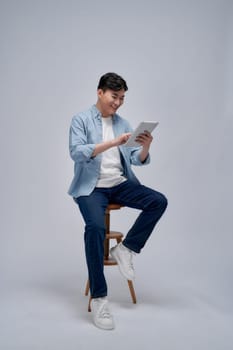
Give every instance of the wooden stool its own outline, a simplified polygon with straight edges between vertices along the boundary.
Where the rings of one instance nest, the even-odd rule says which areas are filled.
[[[111,239],[115,239],[117,243],[118,243],[122,242],[123,234],[120,232],[114,231],[110,231],[110,211],[113,210],[118,210],[122,208],[124,206],[117,204],[112,204],[109,204],[106,210],[105,214],[106,234],[104,244],[104,265],[107,266],[112,266],[117,265],[117,262],[112,258],[111,258],[109,253],[110,247],[110,241]],[[136,303],[136,296],[134,288],[133,283],[131,280],[127,280],[132,300],[133,303]],[[89,280],[88,280],[86,284],[85,293],[86,297],[88,295],[90,287]],[[91,309],[90,305],[91,301],[91,297],[90,295],[88,306],[88,310],[90,313]]]

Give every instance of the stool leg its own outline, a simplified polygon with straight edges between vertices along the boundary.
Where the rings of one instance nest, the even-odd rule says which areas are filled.
[[[104,260],[108,260],[109,258],[109,248],[110,244],[109,239],[108,240],[105,236],[104,245]],[[106,230],[105,235],[108,234],[109,234],[110,230],[110,214],[109,210],[106,210],[105,215],[105,222]]]
[[[92,299],[90,295],[88,305],[88,312],[91,312],[91,301]]]
[[[88,278],[86,285],[85,292],[85,296],[87,296],[89,292],[90,287],[90,283]]]
[[[127,280],[131,296],[133,303],[136,304],[136,296],[134,288],[133,283],[131,280]]]
[[[90,287],[90,283],[88,278],[86,285],[85,291],[85,295],[86,297],[89,293]],[[91,312],[91,302],[92,298],[90,294],[88,305],[88,312]]]

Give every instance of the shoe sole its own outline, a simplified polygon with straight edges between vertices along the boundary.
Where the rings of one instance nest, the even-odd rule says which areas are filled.
[[[115,326],[114,325],[110,326],[111,325],[107,326],[108,325],[105,326],[101,325],[94,321],[95,326],[100,329],[107,330],[111,330],[115,329]]]

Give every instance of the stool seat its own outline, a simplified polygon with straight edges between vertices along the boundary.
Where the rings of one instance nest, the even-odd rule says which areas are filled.
[[[117,264],[116,260],[111,257],[109,253],[110,249],[110,240],[114,239],[118,243],[122,242],[122,239],[124,235],[120,232],[116,231],[110,231],[110,211],[113,210],[118,210],[125,206],[118,204],[114,203],[110,203],[107,207],[105,213],[105,219],[106,231],[104,245],[104,265],[107,266],[112,266],[117,265]],[[134,289],[133,283],[131,280],[127,280],[132,300],[133,303],[136,303],[136,295]],[[89,283],[89,279],[86,284],[85,295],[88,295],[90,287]],[[88,307],[88,311],[91,311],[90,302],[91,304],[91,297],[90,295]]]
[[[118,204],[114,203],[110,203],[107,207],[106,211],[113,210],[118,210],[122,208],[123,207],[125,206]]]

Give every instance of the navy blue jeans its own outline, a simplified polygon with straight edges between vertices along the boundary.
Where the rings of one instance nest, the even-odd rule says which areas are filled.
[[[119,185],[109,188],[95,188],[93,192],[87,196],[82,196],[74,199],[78,206],[85,222],[85,232],[84,236],[85,246],[85,251],[89,277],[90,285],[90,290],[92,298],[103,297],[107,295],[107,286],[104,274],[103,258],[104,254],[105,224],[105,210],[109,203],[116,203],[133,208],[140,209],[141,212],[133,225],[127,234],[123,241],[124,245],[136,253],[140,253],[156,224],[164,212],[167,206],[167,199],[163,194],[140,184],[133,183],[127,180]]]

